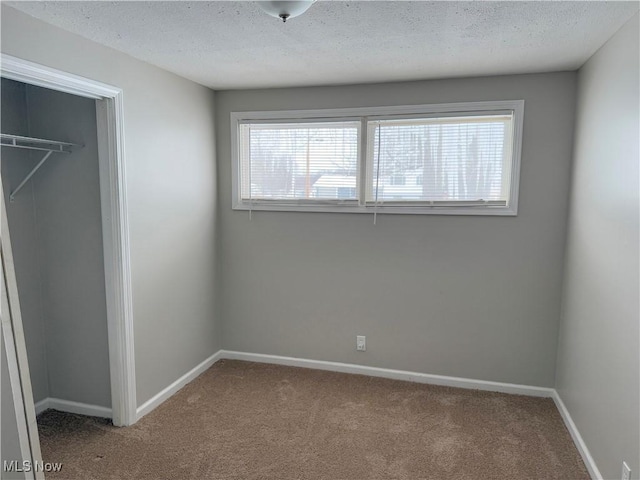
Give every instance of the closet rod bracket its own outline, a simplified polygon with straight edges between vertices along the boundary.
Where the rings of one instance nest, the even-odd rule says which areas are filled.
[[[47,152],[44,156],[32,170],[28,174],[24,179],[10,194],[10,203],[13,203],[16,195],[43,164],[46,162],[53,152],[52,150]]]
[[[10,194],[10,203],[13,203],[16,195],[44,163],[48,160],[52,153],[58,153],[71,154],[73,147],[79,146],[72,143],[29,137],[0,133],[0,146],[46,152],[44,156],[32,170],[28,174],[24,179]]]

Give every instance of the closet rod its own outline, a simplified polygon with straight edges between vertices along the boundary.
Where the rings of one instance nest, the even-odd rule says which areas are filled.
[[[0,133],[0,142],[2,146],[37,150],[52,151],[60,153],[71,153],[71,148],[77,145],[71,143],[37,138]]]
[[[47,152],[34,168],[30,171],[24,179],[10,194],[10,202],[14,201],[16,195],[37,171],[48,159],[52,153],[72,153],[71,149],[77,145],[71,143],[48,140],[30,137],[20,136],[8,134],[0,134],[0,144],[7,147],[43,151]]]

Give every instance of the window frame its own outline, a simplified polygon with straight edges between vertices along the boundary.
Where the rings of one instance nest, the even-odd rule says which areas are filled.
[[[413,105],[327,109],[231,112],[232,210],[353,213],[406,214],[517,216],[518,204],[524,108],[524,100],[491,101]],[[502,114],[506,112],[513,114],[511,154],[512,158],[507,205],[497,205],[493,202],[462,203],[458,205],[446,202],[419,202],[415,201],[372,204],[366,200],[367,174],[368,122],[391,119]],[[357,200],[342,201],[329,199],[319,200],[294,199],[290,200],[276,200],[254,199],[249,201],[241,199],[240,170],[241,166],[239,125],[250,123],[280,123],[348,121],[360,120],[358,156]]]

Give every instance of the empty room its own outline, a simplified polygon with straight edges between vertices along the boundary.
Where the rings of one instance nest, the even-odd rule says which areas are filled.
[[[311,1],[1,1],[0,53],[1,358],[1,479],[439,479],[640,480],[640,1]]]

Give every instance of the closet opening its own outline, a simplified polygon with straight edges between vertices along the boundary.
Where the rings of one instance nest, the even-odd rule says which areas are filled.
[[[115,426],[131,425],[136,421],[135,384],[131,295],[122,116],[122,93],[120,89],[11,57],[2,54],[0,137],[0,169],[2,189],[2,239],[3,303],[6,307],[2,325],[3,361],[10,371],[1,373],[10,376],[18,431],[25,459],[41,460],[36,415],[52,410],[111,419]],[[55,422],[55,415],[49,414],[46,422]]]

